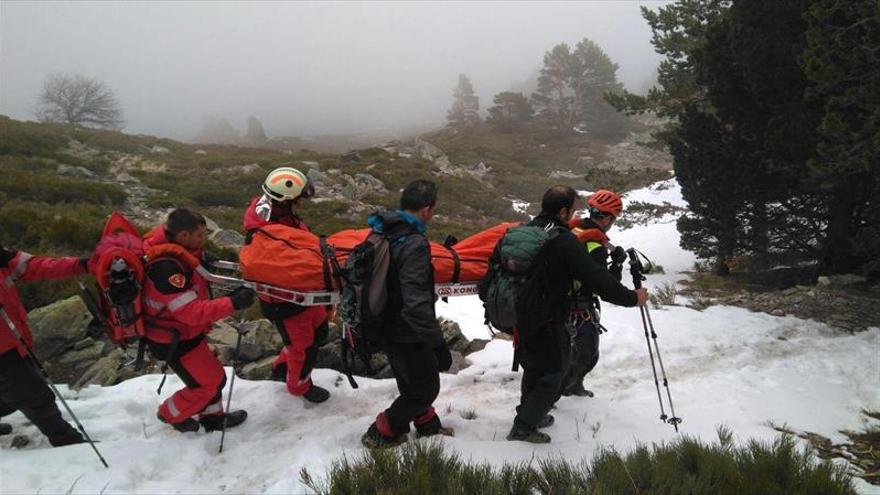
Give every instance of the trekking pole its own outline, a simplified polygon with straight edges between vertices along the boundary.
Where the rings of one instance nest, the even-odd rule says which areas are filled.
[[[643,325],[645,337],[653,372],[655,387],[657,394],[661,412],[660,419],[665,422],[674,426],[677,433],[678,431],[678,426],[682,421],[675,413],[667,377],[660,353],[657,338],[650,315],[649,309],[646,305],[639,308]],[[630,261],[630,272],[632,276],[634,288],[638,289],[642,287],[642,281],[646,279],[642,273],[642,265],[639,259],[639,254],[635,249],[631,248],[627,251]],[[655,350],[657,355],[657,362],[660,366],[663,385],[666,390],[672,417],[666,415],[662,399],[654,356]],[[654,346],[652,350],[651,342],[652,338]]]
[[[223,452],[227,419],[227,415],[230,410],[233,390],[236,375],[235,368],[235,363],[238,359],[239,355],[240,346],[244,332],[242,330],[245,321],[243,316],[236,329],[238,334],[235,348],[233,354],[232,376],[230,380],[230,387],[227,399],[226,410],[225,408],[223,422],[221,428],[221,439],[218,454]]]
[[[62,404],[82,434],[101,461],[105,468],[109,468],[109,465],[99,451],[81,423],[71,409],[59,391],[51,380],[46,370],[36,356],[34,352],[24,339],[20,332],[12,321],[4,307],[0,304],[0,315],[8,327],[25,350],[31,360],[41,373],[44,380]]]

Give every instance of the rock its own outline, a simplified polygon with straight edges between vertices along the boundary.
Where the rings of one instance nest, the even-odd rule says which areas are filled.
[[[827,276],[819,276],[817,280],[817,285],[822,286],[830,286],[831,284],[831,279]]]
[[[72,166],[64,164],[60,164],[57,169],[57,174],[61,175],[91,179],[96,177],[96,174],[90,170],[80,166]]]
[[[843,287],[867,282],[867,278],[859,275],[851,274],[842,274],[838,275],[834,275],[828,276],[829,285],[833,287]]]
[[[349,163],[360,162],[360,154],[356,151],[351,151],[346,153],[341,156],[341,163]]]
[[[451,351],[452,360],[452,364],[450,368],[446,373],[456,374],[463,369],[470,366],[470,362],[459,352],[455,351]]]
[[[215,322],[211,331],[207,336],[208,343],[234,347],[236,343],[238,331],[230,324],[228,319]]]
[[[243,378],[251,380],[266,380],[271,378],[271,372],[275,358],[273,355],[243,366],[238,373]]]
[[[464,353],[470,344],[468,340],[461,332],[460,326],[454,321],[443,318],[438,319],[445,340],[451,351],[455,351],[460,353]]]
[[[95,343],[94,339],[90,337],[86,337],[86,338],[81,340],[77,342],[73,345],[73,350],[81,350],[91,346]]]
[[[43,307],[32,310],[28,315],[29,324],[34,337],[36,355],[41,359],[49,358],[71,347],[77,342],[86,337],[86,330],[93,317],[79,296],[74,296]]]
[[[470,343],[467,348],[463,354],[466,355],[483,350],[486,346],[490,340],[484,339],[473,339]]]
[[[260,353],[264,356],[276,356],[283,346],[283,342],[277,329],[273,323],[266,319],[262,319],[254,321],[246,322],[245,325],[250,329],[243,339],[243,342],[252,343],[260,348]]]
[[[233,248],[237,249],[244,245],[245,238],[241,233],[231,230],[221,229],[213,232],[209,237],[211,241],[221,247]]]
[[[308,171],[313,170],[320,172],[320,163],[317,161],[300,161],[302,168],[308,170]]]
[[[150,149],[150,153],[155,154],[167,154],[171,152],[168,148],[156,145],[155,145],[151,148]]]
[[[306,174],[310,181],[317,186],[326,184],[328,180],[328,175],[316,168],[310,168]]]
[[[125,352],[120,349],[115,349],[109,354],[94,362],[80,377],[72,386],[73,389],[77,390],[87,385],[92,384],[103,386],[111,386],[130,376],[121,376],[120,372],[124,363],[126,363],[129,359]],[[129,369],[131,376],[135,376],[133,369]]]
[[[775,309],[770,312],[771,315],[779,317],[785,316],[785,312],[783,310],[779,309]]]
[[[345,198],[352,200],[360,200],[371,194],[382,195],[388,194],[388,191],[382,181],[368,174],[357,174],[353,177],[344,174],[342,178],[346,181],[346,185],[342,189],[342,193]]]
[[[94,342],[91,346],[78,350],[72,350],[63,354],[57,361],[60,364],[68,364],[79,363],[85,361],[91,362],[97,360],[103,353],[105,346],[105,342]]]
[[[195,151],[194,154],[201,156],[207,156],[208,154],[205,150],[199,149]]]
[[[21,448],[27,446],[30,442],[29,438],[25,435],[15,435],[12,440],[11,445],[12,448]]]

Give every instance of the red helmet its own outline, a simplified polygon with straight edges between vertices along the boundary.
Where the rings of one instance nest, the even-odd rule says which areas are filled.
[[[598,190],[587,200],[587,204],[592,208],[604,214],[608,215],[619,216],[622,211],[623,207],[622,201],[620,195],[612,191],[606,190]]]

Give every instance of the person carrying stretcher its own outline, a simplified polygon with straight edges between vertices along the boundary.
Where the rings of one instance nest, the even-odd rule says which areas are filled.
[[[328,332],[328,312],[324,306],[302,306],[267,295],[260,294],[259,298],[262,315],[274,323],[280,334],[284,345],[273,366],[273,377],[284,376],[288,391],[295,396],[300,396],[313,403],[321,403],[329,398],[329,391],[314,384],[311,379],[311,374],[317,355],[318,346],[326,339]],[[303,201],[314,196],[315,191],[307,176],[295,168],[281,167],[269,173],[262,186],[263,194],[251,201],[244,215],[244,226],[249,244],[255,232],[262,227],[273,224],[279,224],[298,229],[310,231],[298,214],[303,205]]]

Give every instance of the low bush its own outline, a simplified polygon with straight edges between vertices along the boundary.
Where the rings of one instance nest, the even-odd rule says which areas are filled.
[[[717,442],[709,443],[686,436],[667,444],[641,446],[626,454],[622,454],[613,449],[602,450],[589,462],[573,463],[564,459],[552,458],[494,468],[486,463],[469,462],[446,450],[442,443],[418,441],[408,443],[394,450],[369,450],[351,458],[346,456],[333,464],[323,479],[314,478],[305,468],[301,472],[301,481],[315,493],[323,495],[379,493],[388,494],[415,493],[450,494],[586,494],[603,495],[650,494],[654,495],[703,494],[730,494],[847,495],[855,493],[850,475],[845,468],[817,459],[811,447],[800,448],[792,435],[782,435],[770,442],[750,441],[743,445],[734,445],[731,432],[720,427]]]

